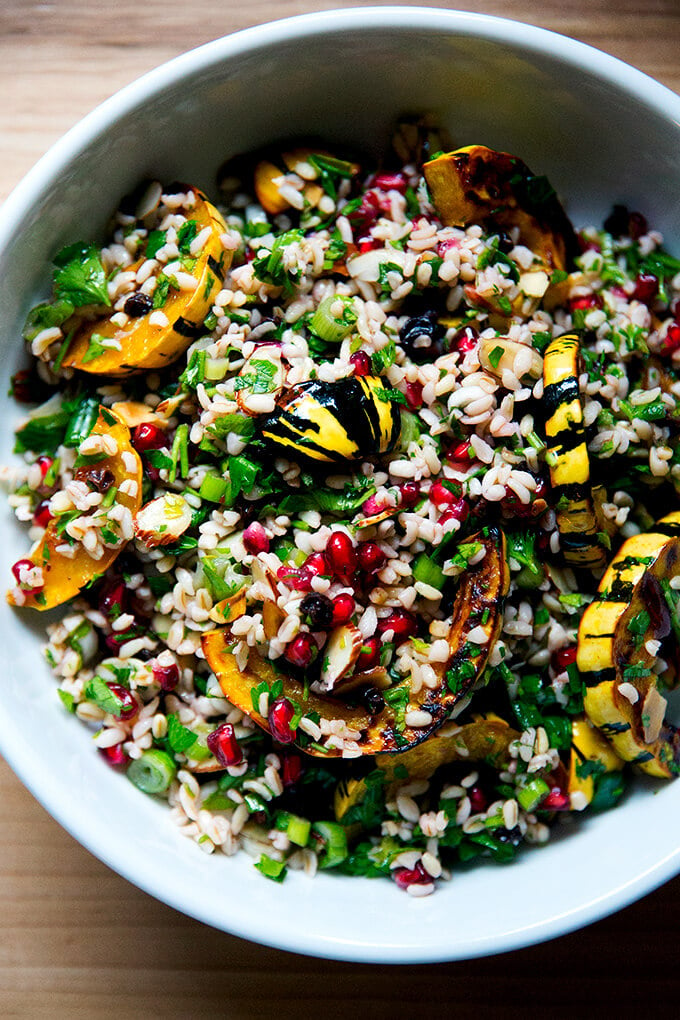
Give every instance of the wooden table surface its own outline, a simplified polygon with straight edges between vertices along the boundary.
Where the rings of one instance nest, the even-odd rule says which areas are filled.
[[[680,879],[676,879],[637,904],[580,932],[544,945],[487,960],[416,967],[391,968],[320,961],[266,949],[210,929],[151,899],[97,861],[55,823],[0,761],[0,1017],[189,1017],[215,1014],[231,1018],[297,1017],[314,1013],[325,1018],[434,1015],[436,1009],[458,1017],[649,1017],[671,1007],[680,990],[675,939],[680,933]],[[100,101],[142,73],[178,53],[226,33],[283,16],[355,4],[320,0],[252,0],[247,4],[223,0],[0,0],[0,200],[5,196],[49,145]],[[680,93],[680,0],[503,0],[473,3],[434,3],[527,21],[574,37],[621,57]]]

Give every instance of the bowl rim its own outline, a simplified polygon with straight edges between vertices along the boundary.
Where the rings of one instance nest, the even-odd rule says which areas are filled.
[[[547,55],[569,65],[588,68],[591,74],[642,102],[664,116],[680,120],[680,96],[635,67],[592,46],[552,31],[504,17],[435,8],[390,5],[348,8],[303,14],[257,25],[208,42],[168,60],[129,83],[94,108],[57,140],[15,187],[0,208],[0,254],[6,248],[33,203],[33,196],[44,192],[79,152],[139,105],[180,78],[257,49],[275,48],[289,40],[361,30],[406,32],[420,29],[448,35],[473,37]],[[267,918],[254,915],[251,920],[207,919],[176,889],[172,889],[149,868],[141,869],[134,853],[112,855],[112,843],[103,825],[92,827],[74,799],[65,798],[53,776],[46,777],[35,764],[29,743],[18,727],[14,727],[0,702],[0,750],[10,767],[51,816],[91,853],[136,886],[183,913],[235,935],[273,947],[312,956],[348,961],[382,963],[424,963],[467,959],[514,950],[566,934],[618,911],[672,878],[680,869],[680,847],[621,886],[569,912],[459,950],[403,947],[395,943],[381,947],[350,943],[329,936],[320,941],[315,933],[269,931]]]

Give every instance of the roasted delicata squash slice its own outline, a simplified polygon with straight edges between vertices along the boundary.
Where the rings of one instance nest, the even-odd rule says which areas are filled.
[[[387,453],[396,447],[401,433],[401,417],[399,404],[392,400],[383,380],[376,376],[350,377],[333,382],[311,381],[297,384],[285,390],[274,413],[263,420],[261,427],[262,437],[284,455],[292,458],[301,456],[308,460],[323,463],[335,463]]]
[[[658,688],[659,679],[671,686],[675,678],[672,658],[677,652],[680,599],[680,512],[674,512],[661,519],[650,531],[633,536],[625,542],[602,578],[596,598],[586,609],[579,627],[577,665],[585,685],[584,708],[589,719],[610,742],[618,755],[653,776],[669,777],[680,772],[680,733],[665,720],[666,700]],[[669,661],[667,674],[660,677],[657,672],[659,656]]]
[[[171,273],[165,274],[169,282],[166,299],[162,305],[138,317],[131,318],[122,326],[116,322],[116,314],[112,309],[101,317],[85,323],[77,330],[62,360],[62,366],[94,374],[118,377],[145,370],[163,368],[175,361],[200,334],[205,319],[220,288],[232,254],[224,251],[220,238],[226,227],[221,215],[199,190],[187,187],[187,191],[193,191],[196,197],[195,205],[188,211],[190,220],[195,221],[197,235],[209,226],[210,235],[190,268],[182,268],[183,275],[192,277],[196,286],[184,288],[174,287]],[[142,263],[143,259],[129,267],[135,272]]]
[[[603,772],[608,773],[620,771],[624,768],[625,762],[616,752],[611,744],[591,722],[586,715],[582,714],[574,717],[572,721],[572,743],[569,760],[569,769],[568,788],[569,794],[580,793],[585,799],[586,804],[592,803],[595,792],[595,776]]]
[[[101,491],[103,478],[107,485],[101,505],[85,512],[90,515],[105,517],[104,525],[98,529],[104,547],[99,558],[90,554],[82,542],[75,543],[69,534],[68,513],[56,516],[49,522],[41,540],[28,557],[42,572],[42,587],[36,586],[35,591],[22,589],[18,598],[16,589],[11,590],[7,597],[10,604],[26,606],[42,611],[54,608],[73,598],[87,585],[109,568],[127,543],[120,526],[120,507],[130,513],[130,522],[142,503],[142,462],[130,442],[130,430],[111,410],[100,406],[99,415],[86,441],[91,450],[93,437],[105,437],[108,445],[115,444],[116,452],[102,456],[83,453],[82,458],[91,462],[75,468],[74,481],[85,483],[92,491]]]
[[[457,594],[449,636],[450,655],[448,661],[436,665],[437,684],[409,696],[400,716],[389,704],[379,715],[373,716],[338,699],[307,692],[301,682],[278,671],[252,650],[245,669],[240,671],[230,648],[234,640],[227,628],[209,632],[202,637],[203,651],[222,688],[225,697],[265,729],[270,730],[268,722],[256,707],[257,698],[256,689],[263,680],[268,687],[277,680],[282,684],[282,696],[289,699],[301,716],[313,713],[330,722],[341,720],[357,735],[355,739],[361,754],[397,754],[422,742],[444,723],[455,706],[474,689],[484,671],[491,648],[501,629],[503,601],[510,585],[503,534],[490,526],[468,540],[484,547],[486,556],[462,575]],[[340,756],[343,750],[306,743],[302,748],[308,753],[325,757]]]
[[[435,209],[444,225],[461,227],[480,222],[502,230],[518,229],[520,242],[535,252],[549,273],[567,268],[577,250],[574,230],[554,191],[545,177],[534,175],[520,159],[508,153],[494,150],[482,145],[471,145],[441,155],[424,164],[423,170]]]
[[[557,522],[564,558],[571,566],[600,571],[606,563],[606,551],[601,542],[602,529],[596,513],[590,477],[590,464],[583,419],[583,409],[579,392],[579,363],[580,335],[575,332],[564,334],[551,342],[544,354],[543,373],[544,384],[543,399],[546,416],[546,434],[549,448],[546,456],[554,495]]]

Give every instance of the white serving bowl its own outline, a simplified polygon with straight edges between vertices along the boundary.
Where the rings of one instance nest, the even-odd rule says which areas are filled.
[[[666,236],[669,249],[680,250],[680,99],[636,70],[580,43],[519,23],[479,15],[406,7],[381,7],[309,15],[251,29],[217,41],[171,61],[115,95],[76,126],[33,169],[7,201],[0,218],[0,337],[4,391],[22,356],[20,330],[27,310],[44,291],[51,253],[73,239],[97,235],[120,196],[145,175],[189,180],[213,192],[215,169],[225,157],[280,137],[311,133],[379,152],[398,113],[433,110],[460,144],[478,142],[519,154],[535,172],[548,174],[576,224],[601,221],[615,201],[641,210]],[[459,873],[432,897],[414,901],[391,883],[323,874],[312,882],[294,873],[280,886],[259,876],[247,855],[207,857],[173,828],[167,810],[109,769],[95,753],[88,730],[61,709],[52,679],[40,655],[40,621],[5,606],[0,612],[5,661],[0,702],[0,747],[11,766],[52,815],[99,858],[149,893],[204,922],[257,941],[305,953],[361,961],[408,962],[450,960],[500,952],[562,934],[620,908],[674,875],[680,869],[680,783],[640,783],[622,808],[564,828],[547,847],[527,851],[511,867],[488,865]],[[6,509],[2,511],[0,546],[4,577],[27,540]],[[10,427],[20,412],[8,399],[3,407],[2,463],[11,457]]]

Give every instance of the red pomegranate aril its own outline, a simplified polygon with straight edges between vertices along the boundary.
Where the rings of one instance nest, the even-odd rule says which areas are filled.
[[[282,757],[282,763],[281,776],[284,788],[294,786],[302,776],[303,772],[303,768],[301,756],[293,754],[288,754]]]
[[[419,482],[406,482],[400,486],[399,492],[401,505],[408,507],[413,507],[418,503],[421,497],[421,490]]]
[[[99,600],[99,608],[103,615],[117,617],[122,613],[126,597],[126,589],[123,581],[112,582],[100,595]]]
[[[117,683],[110,681],[105,684],[108,688],[118,699],[121,703],[121,708],[116,712],[111,713],[115,719],[126,722],[130,721],[136,717],[139,711],[139,704],[134,694],[126,688]]]
[[[98,750],[101,756],[111,767],[116,768],[125,766],[129,761],[129,757],[125,751],[122,744],[117,744],[110,747],[100,748]]]
[[[636,278],[633,294],[633,298],[643,303],[647,304],[654,300],[658,292],[658,280],[656,276],[650,273],[640,273]]]
[[[333,609],[332,626],[338,626],[349,622],[355,611],[355,602],[352,596],[346,593],[342,593],[333,598]]]
[[[379,664],[381,648],[381,643],[377,635],[369,638],[365,639],[356,662],[356,673],[370,669]]]
[[[366,376],[372,374],[372,364],[369,355],[362,351],[358,351],[350,356],[349,361],[354,368],[354,372],[355,376]]]
[[[33,516],[33,520],[36,525],[43,528],[47,527],[49,521],[53,519],[53,515],[50,509],[49,502],[48,500],[42,500],[36,507]]]
[[[446,485],[441,482],[435,482],[430,489],[430,498],[433,503],[438,506],[447,506],[453,504],[458,497]]]
[[[285,564],[277,570],[277,578],[293,590],[304,591],[310,591],[312,586],[312,573],[304,567],[298,568]]]
[[[264,528],[261,523],[253,520],[246,528],[243,533],[243,540],[244,546],[247,552],[253,555],[269,552],[270,542]]]
[[[569,300],[568,305],[570,312],[581,310],[598,309],[602,308],[602,297],[598,294],[591,294],[572,298]]]
[[[468,797],[470,801],[472,814],[480,813],[486,809],[488,802],[486,797],[480,787],[474,786],[468,790]]]
[[[334,532],[327,541],[326,553],[333,571],[344,583],[348,583],[352,578],[357,567],[357,551],[351,538],[344,532]]]
[[[402,174],[381,173],[376,175],[374,182],[374,186],[383,190],[396,190],[403,194],[405,193],[407,186],[407,182]]]
[[[318,648],[314,640],[309,633],[304,632],[297,635],[285,648],[284,655],[287,661],[299,668],[305,668],[313,662],[318,652]]]
[[[243,754],[235,736],[233,724],[225,723],[219,726],[209,734],[206,741],[208,748],[219,763],[225,767],[238,766],[243,760]]]
[[[406,386],[405,396],[409,409],[413,411],[417,410],[423,406],[423,385],[419,382],[409,382]]]
[[[43,480],[54,464],[54,458],[48,455],[42,455],[37,458],[36,463],[39,465],[41,473],[41,477]]]
[[[303,569],[307,570],[312,576],[330,576],[331,570],[326,556],[321,552],[315,552],[308,556],[303,565]]]
[[[23,570],[33,570],[37,567],[33,561],[27,558],[23,558],[15,562],[11,568],[12,573],[19,585],[25,590],[33,592],[37,592],[42,591],[44,585],[31,585],[21,581],[21,574]]]
[[[12,378],[12,395],[17,402],[24,403],[33,403],[35,399],[34,379],[32,377],[30,370],[19,370]]]
[[[648,224],[644,215],[636,211],[634,211],[629,214],[628,223],[628,230],[630,235],[633,240],[639,240],[640,237],[647,233],[648,229]]]
[[[132,437],[132,444],[138,452],[142,452],[152,449],[158,449],[166,445],[166,436],[164,431],[152,423],[142,423],[135,428]]]
[[[554,811],[569,810],[571,805],[568,793],[563,793],[559,788],[555,787],[551,791],[540,804],[540,810],[549,810]]]
[[[455,499],[444,511],[439,518],[439,523],[443,524],[450,520],[458,520],[461,524],[466,521],[470,513],[470,509],[469,504],[465,498],[460,497]]]
[[[292,703],[286,697],[279,697],[274,701],[269,710],[268,717],[268,724],[273,737],[280,743],[285,744],[292,743],[295,737],[295,732],[291,728],[290,724],[295,714],[295,709]]]
[[[667,332],[662,344],[661,352],[664,354],[672,354],[680,348],[680,324],[674,322],[669,325]]]
[[[387,563],[387,556],[383,551],[376,543],[367,541],[359,544],[357,554],[359,565],[361,569],[369,573],[375,573],[382,569]]]
[[[553,652],[551,659],[551,664],[556,673],[562,673],[570,665],[576,662],[577,650],[576,645],[569,645]]]
[[[383,246],[383,243],[380,239],[368,237],[359,239],[357,244],[359,253],[365,253],[369,251],[374,250]]]
[[[381,512],[386,508],[384,499],[378,497],[374,495],[368,498],[361,506],[362,513],[368,516],[372,516]]]
[[[179,682],[180,676],[178,667],[176,663],[171,663],[167,665],[162,665],[155,663],[152,667],[153,678],[163,691],[168,692],[175,690]]]
[[[392,631],[393,635],[390,639],[397,647],[407,640],[415,635],[417,631],[417,621],[413,614],[404,609],[396,609],[386,618],[380,620],[378,624],[378,630],[381,635],[388,631]]]
[[[447,462],[453,463],[464,462],[466,468],[474,455],[472,452],[470,440],[466,440],[456,444],[448,449],[445,455]]]
[[[427,873],[419,860],[412,869],[403,867],[394,869],[391,873],[397,885],[401,888],[405,890],[411,885],[422,885],[431,883],[434,880]]]
[[[466,325],[457,331],[451,341],[450,346],[451,350],[460,352],[461,354],[465,354],[476,348],[478,341],[478,333],[476,329],[470,325]]]

